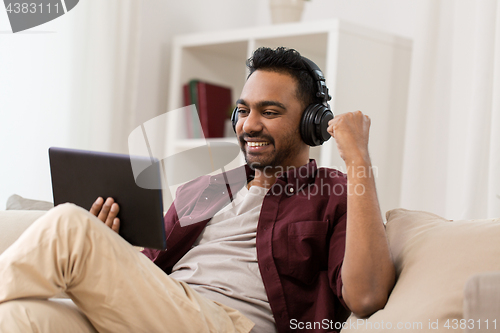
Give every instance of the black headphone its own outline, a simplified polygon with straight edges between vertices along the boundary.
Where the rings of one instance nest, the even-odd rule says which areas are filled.
[[[300,129],[301,136],[303,141],[310,146],[317,146],[330,139],[331,135],[327,131],[329,121],[334,118],[333,112],[331,110],[328,101],[331,100],[325,81],[324,75],[317,65],[309,59],[302,56],[303,63],[305,67],[311,75],[317,86],[316,97],[321,98],[322,102],[321,104],[313,103],[306,107],[301,118]],[[238,108],[236,107],[233,111],[231,118],[233,129],[236,133],[236,125],[238,121]]]

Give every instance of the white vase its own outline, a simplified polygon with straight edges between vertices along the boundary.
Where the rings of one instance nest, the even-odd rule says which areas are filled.
[[[304,0],[270,0],[270,5],[272,20],[273,24],[276,24],[292,22],[297,22],[301,20],[301,18],[304,6]]]

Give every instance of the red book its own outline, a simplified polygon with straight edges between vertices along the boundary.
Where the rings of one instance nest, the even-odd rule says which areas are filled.
[[[183,84],[183,95],[184,107],[188,106],[192,104],[191,100],[189,84],[185,84],[184,86]],[[192,120],[189,112],[186,112],[186,122],[187,138],[193,138]]]
[[[226,119],[229,119],[232,106],[232,93],[231,88],[199,81],[197,84],[198,111],[203,131],[205,138],[215,138],[224,136],[224,128]]]

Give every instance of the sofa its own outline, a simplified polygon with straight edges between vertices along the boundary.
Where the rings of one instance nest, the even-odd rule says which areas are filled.
[[[386,230],[397,273],[397,281],[385,307],[368,318],[358,318],[353,315],[343,324],[341,332],[500,332],[500,218],[492,219],[453,221],[445,219],[432,213],[402,209],[394,209],[386,213],[387,222]],[[9,199],[6,211],[0,211],[0,253],[16,240],[19,236],[32,222],[45,213],[42,209],[49,209],[51,204],[28,200],[14,195]],[[302,327],[307,328],[315,325],[327,329],[338,329],[340,325],[324,321],[312,323],[302,323]]]
[[[396,268],[397,280],[385,307],[366,319],[362,319],[351,316],[342,332],[500,332],[500,218],[492,219],[454,221],[445,219],[432,213],[402,209],[387,211],[386,231]]]

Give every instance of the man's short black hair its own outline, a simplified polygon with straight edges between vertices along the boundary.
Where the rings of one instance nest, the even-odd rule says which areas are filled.
[[[273,50],[273,49],[266,47],[261,47],[254,51],[252,57],[247,60],[246,64],[250,72],[249,76],[257,70],[271,71],[288,74],[296,80],[297,84],[297,96],[299,100],[303,102],[304,108],[313,102],[322,103],[316,96],[316,91],[317,89],[313,78],[303,63],[301,55],[298,51],[284,47],[279,47]]]

